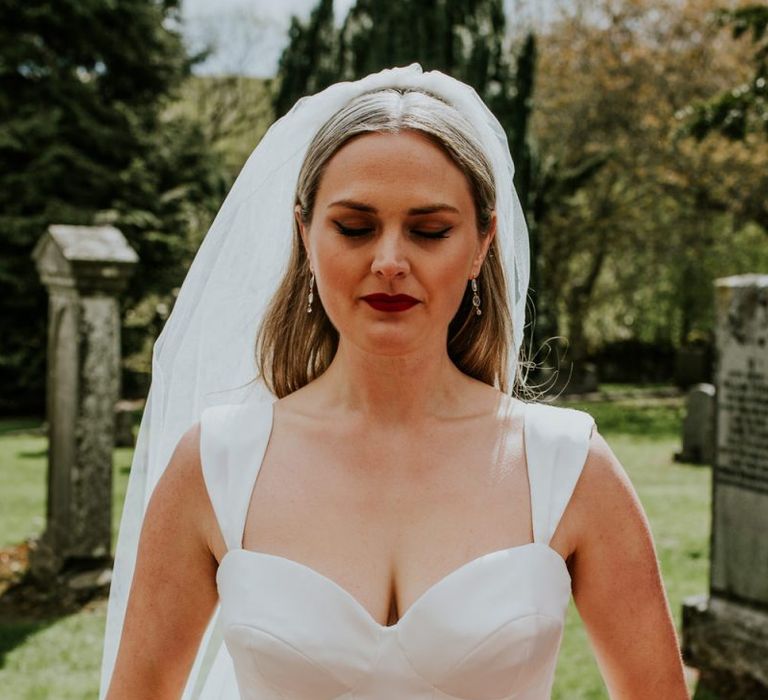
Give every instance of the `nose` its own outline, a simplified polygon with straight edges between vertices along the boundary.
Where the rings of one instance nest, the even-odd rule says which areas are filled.
[[[387,279],[405,276],[410,270],[409,264],[400,231],[392,231],[383,233],[377,238],[371,269],[373,273],[380,277]]]

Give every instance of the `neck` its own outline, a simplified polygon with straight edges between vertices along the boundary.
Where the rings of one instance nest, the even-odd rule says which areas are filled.
[[[326,371],[317,381],[328,392],[327,397],[335,404],[380,423],[397,424],[422,422],[425,418],[460,414],[465,407],[460,404],[469,380],[451,361],[444,346],[397,356],[385,356],[364,351],[341,340],[335,357]]]

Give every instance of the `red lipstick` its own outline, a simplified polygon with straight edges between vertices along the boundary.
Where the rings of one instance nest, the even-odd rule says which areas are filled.
[[[416,299],[404,294],[393,295],[389,295],[381,293],[377,293],[362,297],[371,307],[379,311],[392,312],[398,312],[405,311],[420,302]]]

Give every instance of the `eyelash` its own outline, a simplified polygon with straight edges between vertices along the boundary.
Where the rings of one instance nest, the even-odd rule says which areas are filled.
[[[334,221],[334,224],[342,235],[353,238],[358,238],[371,233],[374,229],[370,227],[360,228],[352,228],[344,226],[341,223]],[[420,237],[427,239],[435,239],[446,238],[448,233],[453,228],[449,226],[441,230],[432,232],[427,232],[415,230],[411,232]]]

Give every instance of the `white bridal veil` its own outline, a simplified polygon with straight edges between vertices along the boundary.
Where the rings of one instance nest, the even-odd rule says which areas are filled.
[[[493,168],[497,192],[497,246],[506,277],[514,334],[509,361],[509,386],[513,385],[523,333],[526,294],[529,280],[529,242],[524,216],[513,185],[514,168],[503,128],[471,87],[438,71],[424,72],[417,63],[407,67],[385,70],[354,82],[338,83],[311,97],[301,98],[288,114],[274,123],[250,156],[212,224],[186,276],[172,312],[153,348],[152,380],[134,454],[119,533],[108,610],[102,667],[100,699],[104,699],[115,662],[135,563],[140,530],[147,502],[180,437],[199,419],[201,411],[209,405],[249,401],[270,395],[263,383],[255,381],[254,347],[257,328],[286,268],[292,241],[293,206],[299,171],[308,146],[319,127],[350,100],[366,92],[386,87],[422,89],[455,106],[473,125]],[[201,643],[183,698],[238,699],[231,659],[222,640],[217,608]],[[152,620],[147,620],[147,631],[151,634]]]

